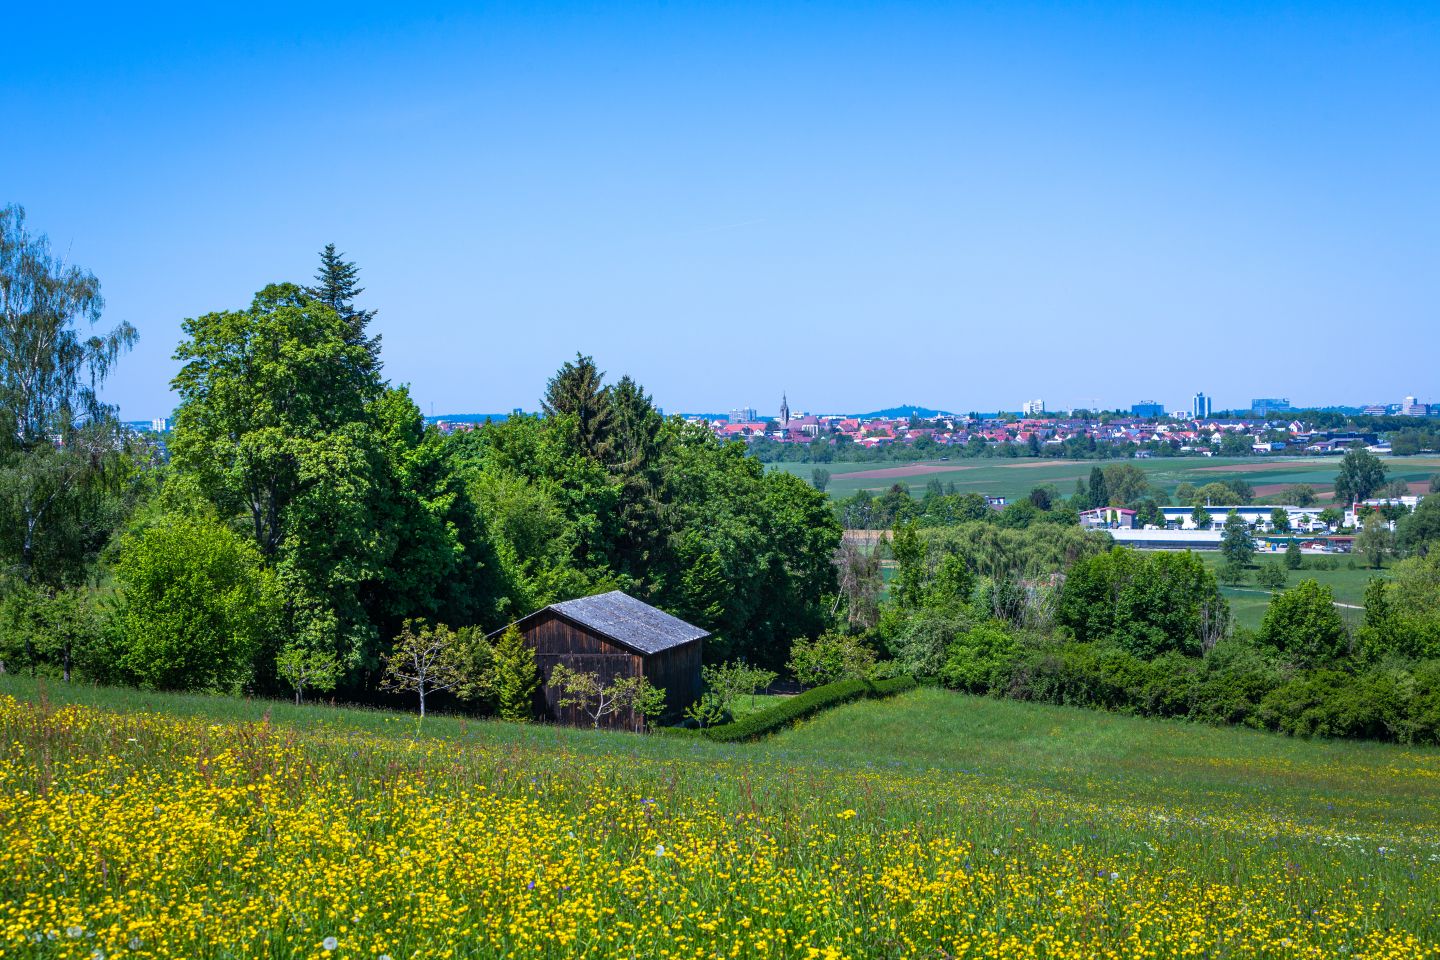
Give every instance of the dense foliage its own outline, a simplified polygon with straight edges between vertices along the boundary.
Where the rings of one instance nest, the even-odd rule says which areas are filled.
[[[9,207],[0,214],[0,273],[7,317],[0,333],[0,408],[8,424],[0,448],[0,549],[0,669],[51,670],[159,687],[295,693],[333,686],[341,696],[364,699],[396,684],[396,642],[450,635],[477,637],[550,602],[620,587],[713,632],[707,653],[717,661],[739,656],[765,667],[785,664],[794,638],[821,634],[834,601],[840,529],[824,495],[792,476],[768,473],[740,446],[660,413],[642,387],[628,376],[611,385],[588,356],[565,363],[545,387],[542,417],[519,416],[447,437],[427,426],[406,388],[386,382],[355,265],[327,245],[314,284],[271,283],[246,305],[185,320],[169,463],[122,431],[93,391],[135,336],[128,326],[88,337],[76,325],[98,323],[102,303],[94,277],[50,258],[47,244],[25,232],[22,212]],[[518,718],[535,687],[520,653],[507,644],[499,700],[489,692],[475,702]]]

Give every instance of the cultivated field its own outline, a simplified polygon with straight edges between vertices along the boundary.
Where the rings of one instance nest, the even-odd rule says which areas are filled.
[[[329,708],[54,687],[0,678],[0,949],[8,956],[47,957],[1045,957],[1440,957],[1440,752],[1369,744],[1319,743],[960,696],[933,689],[838,709],[765,743],[725,747],[701,741],[431,718],[418,737],[414,717]]]
[[[1239,477],[1252,485],[1260,497],[1276,495],[1293,483],[1310,483],[1321,495],[1332,491],[1340,460],[1339,456],[1303,458],[1161,458],[1120,461],[974,460],[927,461],[915,464],[839,463],[821,465],[832,474],[828,492],[835,498],[846,498],[861,488],[881,493],[898,481],[907,484],[918,496],[932,478],[961,491],[1013,498],[1022,497],[1037,485],[1054,484],[1065,497],[1072,493],[1077,479],[1088,478],[1092,466],[1120,462],[1131,463],[1148,474],[1151,483],[1169,494],[1183,481],[1197,485]],[[1384,458],[1389,479],[1406,478],[1419,493],[1431,475],[1440,472],[1440,458],[1432,457]],[[772,464],[767,468],[785,470],[809,480],[816,464]]]

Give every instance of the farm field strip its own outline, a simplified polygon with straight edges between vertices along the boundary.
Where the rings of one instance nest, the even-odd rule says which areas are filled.
[[[1440,956],[1440,752],[1361,744],[1327,745],[964,697],[933,689],[832,711],[768,742],[745,747],[433,717],[419,740],[412,719],[366,711],[211,701],[130,692],[50,690],[7,677],[0,685],[0,950],[44,957],[419,956],[883,957],[888,956]]]
[[[817,465],[832,473],[828,489],[833,498],[846,498],[861,488],[881,493],[896,482],[906,483],[917,496],[932,478],[961,492],[975,492],[1014,499],[1026,495],[1033,487],[1053,482],[1066,497],[1072,492],[1076,480],[1087,478],[1092,467],[1124,461],[1146,472],[1152,484],[1170,495],[1182,481],[1199,485],[1231,478],[1242,479],[1269,496],[1294,483],[1309,483],[1323,494],[1332,486],[1338,469],[1339,457],[1287,458],[1156,458],[1119,461],[1019,460],[1008,461],[976,460],[923,461],[912,464],[874,463],[838,463],[824,464],[774,463],[766,468],[785,470],[808,480]],[[1411,481],[1413,488],[1425,484],[1433,473],[1440,472],[1440,458],[1432,457],[1384,458],[1389,478]],[[876,476],[877,471],[904,471]]]

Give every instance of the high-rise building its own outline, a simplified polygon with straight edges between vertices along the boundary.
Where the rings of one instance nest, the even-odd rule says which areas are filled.
[[[1211,417],[1212,413],[1212,399],[1202,392],[1197,392],[1192,399],[1191,416],[1202,419]]]
[[[728,420],[733,423],[740,423],[753,422],[757,420],[757,415],[755,409],[746,407],[748,408],[736,408],[729,411]]]
[[[1419,402],[1417,398],[1413,396],[1406,396],[1398,413],[1403,416],[1419,416],[1423,417],[1429,415],[1429,405]]]
[[[1252,409],[1255,415],[1265,419],[1273,413],[1282,413],[1291,411],[1293,408],[1288,398],[1257,398],[1252,400]]]
[[[1139,403],[1133,404],[1131,410],[1132,416],[1149,419],[1157,419],[1165,416],[1165,410],[1162,404],[1151,401],[1147,401]]]
[[[1045,414],[1045,404],[1042,398],[1026,401],[1022,404],[1022,412],[1024,416],[1029,417],[1039,416]]]

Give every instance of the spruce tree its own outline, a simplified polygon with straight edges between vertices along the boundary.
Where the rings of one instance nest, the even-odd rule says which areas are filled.
[[[494,648],[495,682],[498,715],[506,721],[528,721],[534,716],[533,701],[540,684],[534,649],[528,645],[517,628],[513,624],[502,633]]]
[[[602,463],[610,462],[613,444],[614,416],[610,398],[610,389],[603,384],[604,373],[598,370],[592,358],[577,353],[575,362],[566,362],[548,382],[545,396],[542,400],[542,411],[548,417],[569,415],[575,418],[576,442],[584,454]]]
[[[377,311],[357,309],[353,301],[365,290],[357,284],[359,270],[355,262],[346,262],[331,242],[320,253],[321,266],[315,277],[315,285],[307,288],[307,292],[317,300],[332,308],[348,323],[347,344],[362,346],[378,361],[380,337],[367,338],[368,325]]]
[[[613,566],[641,581],[655,559],[653,553],[666,542],[662,496],[663,478],[660,467],[660,433],[663,421],[644,388],[626,375],[608,392],[614,438],[610,448],[609,470],[620,486],[616,515],[617,523],[616,541],[611,552]]]

